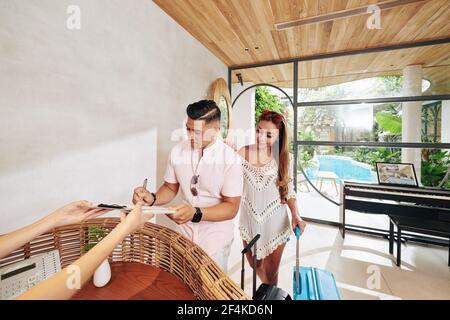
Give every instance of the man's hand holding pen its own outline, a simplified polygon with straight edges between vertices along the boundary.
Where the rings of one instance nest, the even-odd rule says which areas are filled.
[[[135,204],[139,202],[143,202],[148,205],[152,205],[153,204],[155,199],[154,198],[153,194],[147,190],[147,179],[145,179],[142,187],[138,187],[134,189],[132,202]]]
[[[136,203],[141,201],[145,203],[146,205],[150,205],[152,204],[154,200],[153,195],[149,191],[142,187],[138,187],[134,189],[133,198],[132,200],[133,204],[137,204]]]

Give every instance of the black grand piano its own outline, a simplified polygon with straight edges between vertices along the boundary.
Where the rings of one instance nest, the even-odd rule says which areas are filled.
[[[341,186],[340,230],[343,237],[345,237],[346,224],[345,219],[346,210],[350,210],[364,213],[388,215],[390,219],[389,236],[389,253],[393,255],[394,237],[394,224],[397,229],[397,266],[401,265],[401,245],[402,231],[409,231],[417,233],[431,235],[445,238],[449,238],[449,248],[450,246],[450,191],[441,189],[401,186],[394,186],[348,182],[344,181]],[[450,265],[450,248],[448,265]]]

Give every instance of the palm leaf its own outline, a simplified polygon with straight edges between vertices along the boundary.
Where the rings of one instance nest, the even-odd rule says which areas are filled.
[[[402,130],[402,126],[401,117],[392,114],[387,112],[378,112],[375,117],[377,122],[382,128],[385,131],[387,131],[394,135],[398,135],[401,134]]]

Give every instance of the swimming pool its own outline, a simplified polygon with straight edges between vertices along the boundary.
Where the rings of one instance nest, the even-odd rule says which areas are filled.
[[[321,155],[316,157],[320,166],[313,168],[308,168],[306,171],[308,178],[312,180],[316,180],[317,176],[317,171],[330,171],[335,173],[339,177],[338,182],[340,183],[342,179],[347,180],[355,180],[363,182],[377,182],[377,176],[375,171],[373,171],[370,165],[364,163],[358,162],[349,157],[343,156],[325,155]]]

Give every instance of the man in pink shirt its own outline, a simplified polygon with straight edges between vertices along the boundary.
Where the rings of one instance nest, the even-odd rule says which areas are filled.
[[[233,219],[239,210],[240,200],[243,189],[243,173],[239,155],[230,147],[222,141],[220,134],[220,110],[214,101],[208,100],[202,100],[187,106],[187,113],[188,117],[186,127],[189,139],[178,144],[171,150],[164,178],[165,182],[156,193],[152,193],[141,187],[135,188],[133,196],[133,204],[141,200],[150,205],[164,205],[173,200],[180,190],[183,202],[176,206],[172,207],[177,213],[167,216],[177,223],[182,234],[197,244],[208,253],[224,272],[227,272],[227,264],[234,233],[234,226]]]

